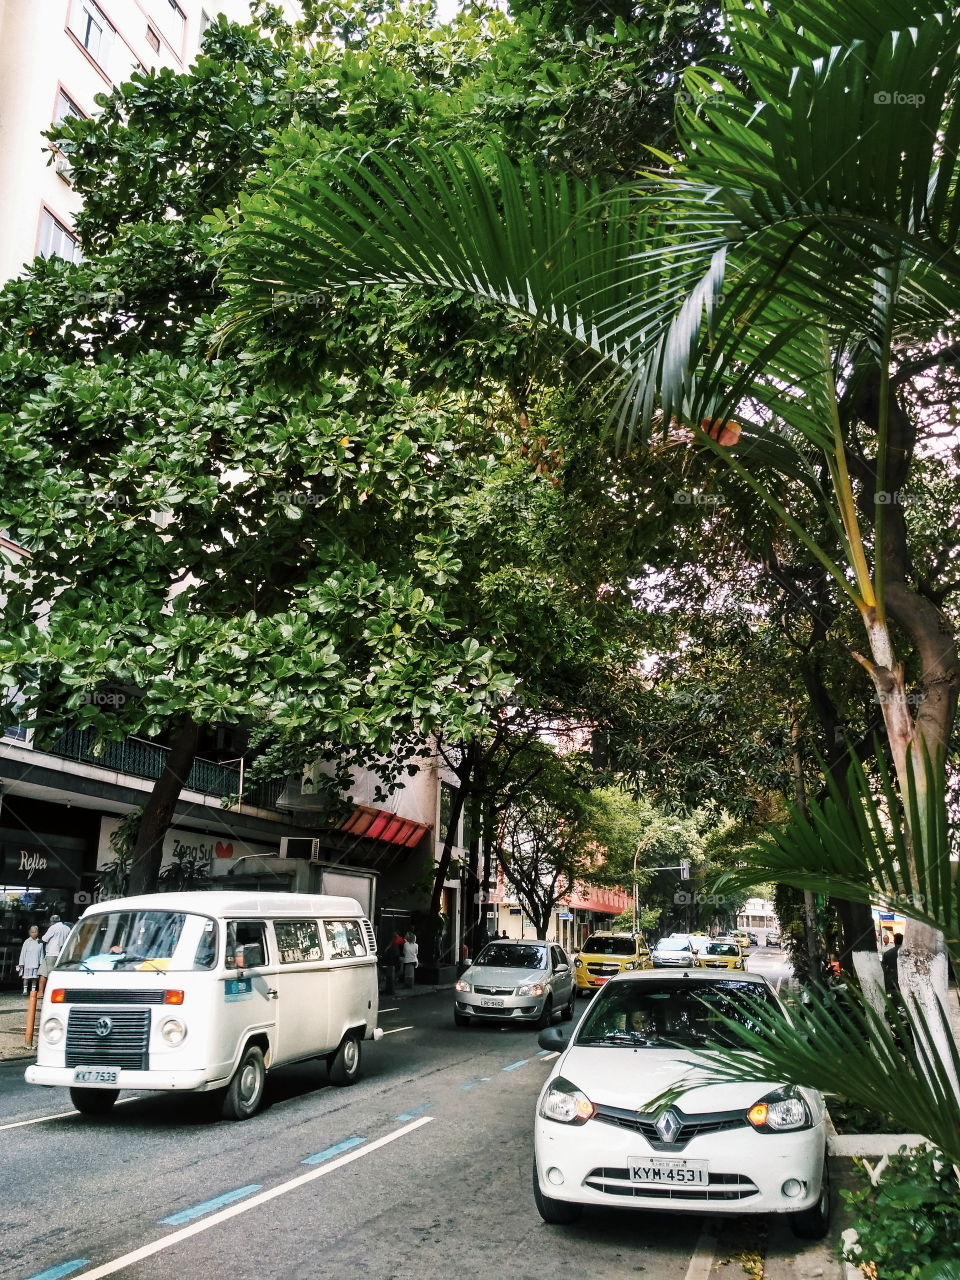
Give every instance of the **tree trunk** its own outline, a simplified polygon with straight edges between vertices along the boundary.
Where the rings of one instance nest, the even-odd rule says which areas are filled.
[[[440,857],[436,866],[429,918],[426,929],[426,954],[432,964],[437,954],[444,885],[448,875],[456,834],[470,788],[476,761],[476,746],[472,744],[467,748],[459,765],[454,771],[459,784],[453,795],[451,809]],[[461,902],[461,915],[466,909],[466,904]]]
[[[191,718],[180,723],[166,758],[163,769],[144,807],[131,862],[128,892],[130,896],[157,892],[163,853],[163,841],[173,819],[176,806],[195,758],[198,744],[199,726]]]

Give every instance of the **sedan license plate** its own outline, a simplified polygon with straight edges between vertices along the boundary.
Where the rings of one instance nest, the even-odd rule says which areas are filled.
[[[73,1080],[75,1084],[116,1084],[118,1080],[118,1069],[114,1069],[87,1067],[75,1067]]]
[[[504,1007],[504,1001],[501,999],[480,999],[480,1005],[484,1007],[489,1007],[500,1008]]]
[[[644,1158],[629,1163],[630,1181],[650,1185],[681,1186],[704,1186],[708,1184],[708,1161],[699,1161]]]

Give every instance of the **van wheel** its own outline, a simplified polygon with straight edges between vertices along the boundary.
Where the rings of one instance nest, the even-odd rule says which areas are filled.
[[[261,1105],[265,1084],[265,1068],[263,1055],[259,1046],[251,1045],[245,1051],[224,1096],[221,1108],[221,1113],[224,1119],[237,1120],[245,1120],[253,1116]]]
[[[543,1221],[552,1225],[570,1225],[578,1221],[582,1214],[582,1205],[558,1200],[546,1196],[541,1193],[536,1163],[534,1160],[533,1169],[533,1185],[534,1197],[537,1210]]]
[[[335,1053],[329,1059],[329,1078],[332,1083],[339,1086],[350,1086],[359,1078],[361,1058],[360,1039],[354,1031],[346,1035]]]
[[[71,1087],[69,1091],[72,1103],[76,1110],[85,1115],[102,1115],[109,1112],[118,1098],[119,1090],[112,1090],[77,1088]]]

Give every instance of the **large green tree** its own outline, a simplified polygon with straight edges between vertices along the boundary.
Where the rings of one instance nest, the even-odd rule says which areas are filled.
[[[852,653],[876,694],[898,789],[886,792],[902,874],[914,885],[946,848],[924,833],[936,830],[960,679],[954,623],[942,607],[954,583],[947,556],[935,556],[949,576],[934,584],[919,572],[907,498],[922,481],[925,433],[942,429],[921,408],[924,375],[957,362],[958,194],[958,19],[927,0],[800,1],[785,11],[765,11],[731,0],[725,7],[725,36],[744,80],[739,86],[711,68],[687,71],[678,124],[683,157],[668,176],[642,179],[620,194],[605,194],[500,152],[416,150],[407,158],[376,155],[316,164],[247,205],[227,262],[236,322],[268,306],[272,290],[382,285],[450,287],[529,316],[612,379],[616,415],[627,433],[708,451],[778,519],[787,537],[819,566],[860,626],[866,651]],[[955,1056],[943,1016],[947,956],[938,924],[957,957],[954,890],[908,909],[913,921],[899,963],[919,1045],[933,1045],[948,1079]],[[824,841],[831,854],[867,883],[877,868],[856,851]],[[930,1081],[924,1132],[944,1141]],[[873,879],[873,892],[890,893],[889,866],[886,879]],[[820,517],[811,527],[805,507],[812,501]],[[771,1042],[769,1061],[784,1062]]]

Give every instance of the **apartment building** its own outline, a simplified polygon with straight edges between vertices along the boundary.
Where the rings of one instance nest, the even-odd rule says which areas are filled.
[[[52,150],[41,134],[66,116],[96,114],[95,97],[125,80],[138,68],[168,67],[185,70],[196,57],[203,32],[216,13],[224,13],[236,22],[249,19],[250,0],[0,0],[0,281],[17,276],[34,256],[55,254],[72,260],[81,253],[72,227],[80,202],[71,185],[68,159]],[[288,0],[284,9],[293,17],[300,6]]]

